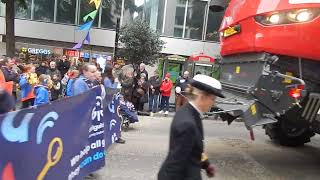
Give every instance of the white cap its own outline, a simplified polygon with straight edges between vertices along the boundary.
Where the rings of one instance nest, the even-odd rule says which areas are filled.
[[[217,80],[211,77],[206,75],[199,74],[195,76],[194,77],[191,81],[191,85],[194,87],[206,92],[210,94],[216,95],[216,96],[224,98],[225,97],[222,93],[222,87],[221,83]]]

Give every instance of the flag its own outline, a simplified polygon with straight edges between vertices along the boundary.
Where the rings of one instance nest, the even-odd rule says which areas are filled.
[[[93,20],[90,21],[84,24],[77,28],[79,29],[76,30],[89,30],[91,27],[92,26]]]
[[[101,1],[102,0],[90,0],[90,4],[94,3],[97,10],[99,8]]]
[[[76,44],[72,49],[76,50],[81,48],[83,44],[80,42]]]
[[[88,44],[90,44],[90,33],[89,30],[86,36],[84,41],[87,41]]]
[[[96,16],[98,10],[95,10],[85,16],[83,17],[83,21],[86,22],[90,16],[91,20],[94,20]]]

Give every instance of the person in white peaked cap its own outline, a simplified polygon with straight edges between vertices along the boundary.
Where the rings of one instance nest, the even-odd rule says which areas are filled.
[[[207,157],[204,153],[204,147],[203,143],[204,137],[202,121],[203,113],[208,112],[215,103],[217,96],[223,98],[221,82],[209,76],[198,74],[190,81],[190,85],[185,89],[184,93],[190,101],[178,110],[175,115],[171,125],[170,135],[169,152],[158,174],[158,180],[201,180],[201,169],[205,170],[208,177],[214,177],[215,173],[214,167],[210,163]],[[178,89],[177,93],[179,93]]]

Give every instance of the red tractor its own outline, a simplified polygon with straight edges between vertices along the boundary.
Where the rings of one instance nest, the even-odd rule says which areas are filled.
[[[309,142],[311,137],[320,132],[320,0],[211,0],[209,8],[213,11],[226,11],[220,29],[222,64],[221,82],[224,86],[244,92],[250,97],[251,102],[247,110],[241,114],[249,131],[255,126],[263,126],[268,136],[283,145],[296,146]]]

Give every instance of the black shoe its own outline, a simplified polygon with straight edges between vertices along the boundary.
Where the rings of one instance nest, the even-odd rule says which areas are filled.
[[[86,179],[97,179],[97,178],[94,174],[90,173],[89,175],[84,178]]]
[[[121,138],[120,138],[115,142],[121,144],[125,144],[126,141]]]

